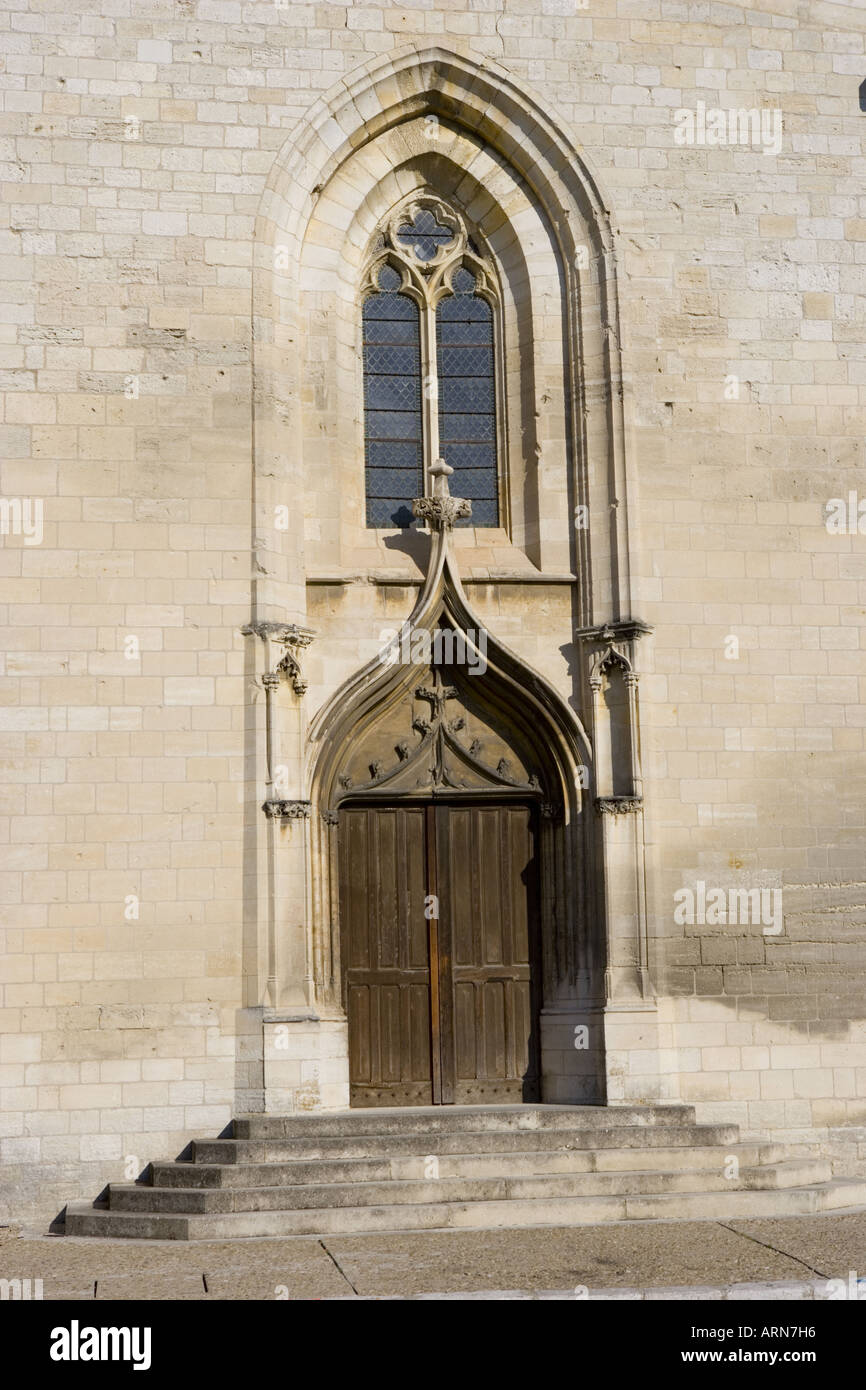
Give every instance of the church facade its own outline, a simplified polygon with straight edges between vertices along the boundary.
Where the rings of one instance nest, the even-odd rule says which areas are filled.
[[[358,1107],[539,1102],[603,1105],[680,1101],[747,1134],[822,1145],[843,1173],[862,1173],[866,1147],[863,630],[864,200],[862,19],[843,31],[733,4],[673,19],[624,3],[249,4],[196,0],[179,4],[45,10],[0,34],[5,63],[3,461],[4,749],[0,1078],[7,1220],[40,1220],[249,1113],[294,1114]]]

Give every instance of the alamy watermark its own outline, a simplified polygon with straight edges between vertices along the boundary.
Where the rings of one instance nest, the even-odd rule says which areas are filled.
[[[674,892],[674,921],[679,925],[762,925],[764,935],[779,935],[783,929],[782,888],[752,887],[708,887],[704,880],[698,880],[694,887],[683,887]]]
[[[487,669],[487,633],[485,629],[468,629],[465,633],[458,630],[437,628],[432,632],[406,622],[398,629],[383,629],[379,634],[380,651],[379,658],[383,665],[405,664],[409,665],[466,666],[468,675],[483,675]]]
[[[11,1279],[1,1278],[0,1283],[0,1301],[39,1301],[43,1299],[43,1278],[15,1278]]]
[[[0,497],[0,533],[4,536],[10,534],[23,536],[25,545],[40,545],[43,539],[43,498],[18,498]]]
[[[782,147],[782,111],[777,108],[708,108],[705,102],[699,100],[694,109],[678,108],[673,115],[675,126],[674,140],[677,145],[720,146],[741,146],[762,147],[764,154],[780,155]]]
[[[829,534],[847,534],[851,535],[866,534],[866,498],[860,499],[856,491],[850,490],[845,498],[831,498],[825,505],[825,528]]]
[[[77,1319],[73,1319],[68,1327],[58,1326],[52,1329],[49,1356],[54,1361],[118,1361],[131,1362],[134,1371],[147,1370],[151,1367],[151,1327],[136,1327],[81,1326]]]

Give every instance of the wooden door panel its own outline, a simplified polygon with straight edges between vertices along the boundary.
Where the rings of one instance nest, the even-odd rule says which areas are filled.
[[[351,807],[340,812],[340,889],[346,1009],[349,1021],[351,1104],[364,1106],[538,1099],[538,1077],[535,842],[532,810],[518,804],[434,804],[401,806]],[[425,917],[425,901],[431,893],[438,899],[439,917]]]
[[[431,1103],[430,976],[424,901],[426,893],[426,859],[424,809],[419,807],[379,808],[349,808],[340,814],[340,894],[346,1006],[348,1019],[351,1105],[365,1106]]]
[[[439,836],[448,871],[439,880],[448,885],[443,907],[450,929],[441,933],[451,941],[450,988],[442,992],[454,1001],[453,1051],[454,1101],[462,1103],[538,1098],[538,1046],[534,980],[536,937],[535,847],[531,809],[518,805],[440,807],[445,814]]]

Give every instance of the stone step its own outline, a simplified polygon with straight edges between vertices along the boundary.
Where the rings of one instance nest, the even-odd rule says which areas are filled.
[[[796,1160],[767,1167],[743,1168],[736,1179],[727,1178],[721,1166],[716,1173],[705,1170],[672,1172],[584,1173],[521,1177],[453,1178],[295,1184],[284,1186],[209,1188],[152,1187],[144,1184],[110,1184],[108,1202],[111,1211],[194,1214],[305,1208],[397,1205],[423,1203],[456,1203],[569,1198],[584,1196],[634,1196],[666,1192],[690,1194],[743,1189],[778,1189],[824,1182],[830,1177],[829,1163]]]
[[[848,1209],[866,1204],[866,1180],[842,1178],[811,1186],[776,1189],[634,1195],[519,1198],[465,1202],[421,1202],[409,1204],[225,1212],[202,1215],[116,1211],[75,1202],[67,1208],[66,1235],[148,1239],[229,1239],[260,1236],[317,1235],[420,1230],[522,1228],[537,1226],[572,1226],[624,1220],[723,1220],[806,1215],[828,1210]]]
[[[282,1161],[226,1163],[194,1162],[156,1163],[151,1166],[151,1182],[154,1187],[217,1188],[277,1186],[283,1184],[363,1182],[396,1179],[422,1179],[429,1156],[420,1154],[400,1157],[357,1158],[287,1159]],[[642,1149],[580,1150],[559,1148],[535,1152],[459,1153],[437,1155],[439,1178],[482,1178],[607,1171],[624,1173],[646,1169],[646,1158]],[[783,1146],[767,1144],[734,1144],[730,1145],[652,1149],[653,1166],[661,1171],[696,1170],[718,1170],[730,1156],[736,1157],[741,1169],[776,1163],[788,1156]]]
[[[578,1106],[516,1104],[507,1106],[410,1107],[357,1109],[314,1114],[272,1115],[257,1114],[241,1115],[233,1119],[232,1136],[239,1139],[251,1139],[371,1135],[382,1136],[511,1130],[528,1131],[590,1129],[601,1123],[602,1127],[695,1125],[695,1107],[686,1105]]]
[[[195,1161],[214,1164],[279,1162],[295,1158],[334,1158],[359,1159],[380,1157],[458,1153],[528,1152],[543,1150],[657,1149],[736,1145],[739,1141],[738,1127],[731,1125],[607,1126],[599,1123],[591,1128],[524,1130],[518,1129],[399,1134],[365,1133],[353,1136],[252,1139],[238,1138],[193,1141]]]

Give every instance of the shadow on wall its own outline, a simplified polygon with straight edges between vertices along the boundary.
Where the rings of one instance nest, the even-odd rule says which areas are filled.
[[[816,1040],[833,1041],[849,1037],[851,1023],[866,1019],[866,994],[863,984],[866,961],[866,911],[861,884],[782,885],[780,876],[742,869],[719,872],[708,866],[698,874],[668,874],[669,892],[663,900],[670,904],[656,940],[659,956],[659,982],[662,992],[675,997],[690,996],[720,1003],[746,1018],[763,1017]]]

